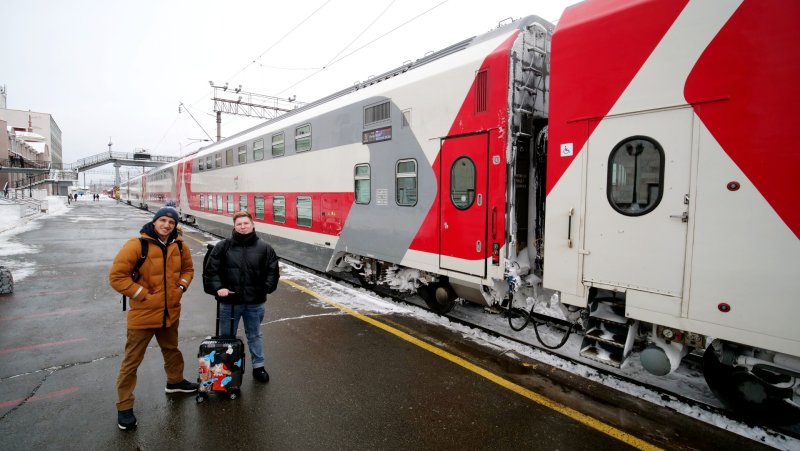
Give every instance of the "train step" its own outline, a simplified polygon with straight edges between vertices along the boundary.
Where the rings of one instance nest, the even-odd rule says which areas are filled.
[[[636,336],[638,332],[638,322],[629,319],[624,316],[624,306],[620,299],[608,298],[598,298],[594,300],[587,323],[587,331],[582,340],[580,355],[591,360],[619,368],[624,364],[631,351]]]

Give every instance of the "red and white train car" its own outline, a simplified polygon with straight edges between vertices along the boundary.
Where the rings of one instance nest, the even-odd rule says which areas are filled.
[[[489,305],[523,305],[557,290],[566,313],[583,324],[583,356],[620,366],[634,349],[647,369],[656,374],[670,373],[690,350],[705,351],[706,378],[714,391],[729,404],[796,413],[800,370],[800,270],[800,210],[795,205],[800,189],[791,181],[800,168],[800,153],[793,147],[800,89],[792,77],[800,71],[800,42],[791,34],[800,9],[797,2],[643,0],[587,1],[566,9],[554,34],[550,23],[532,16],[467,40],[202,149],[198,153],[148,174],[141,191],[175,199],[184,218],[218,234],[230,234],[232,213],[245,208],[255,214],[257,231],[270,241],[282,257],[325,271],[354,270],[366,283],[387,283],[398,289],[416,289],[434,310],[446,312],[457,298]]]
[[[586,2],[565,11],[553,40],[548,164],[544,286],[560,291],[563,304],[593,307],[594,298],[621,308],[620,312],[647,328],[651,345],[641,354],[646,368],[667,373],[689,349],[713,344],[706,354],[706,378],[719,396],[735,404],[764,402],[779,408],[788,407],[779,399],[798,400],[796,376],[800,375],[800,276],[800,212],[795,203],[800,190],[792,181],[800,168],[800,154],[793,147],[800,89],[793,78],[800,66],[800,42],[792,37],[793,24],[800,14],[797,2],[723,1],[638,1],[614,2]],[[672,366],[659,358],[669,355]]]

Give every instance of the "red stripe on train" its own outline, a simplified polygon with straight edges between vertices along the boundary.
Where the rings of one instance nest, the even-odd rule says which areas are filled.
[[[205,193],[191,193],[188,200],[190,211],[184,210],[183,214],[195,214],[201,212],[211,215],[218,216],[219,221],[232,223],[232,217],[234,213],[240,210],[240,196],[247,196],[247,211],[251,212],[256,223],[260,223],[336,236],[340,234],[354,201],[354,192],[301,192],[297,193],[227,192]],[[307,226],[298,224],[297,197],[310,197],[312,201],[311,225]],[[283,197],[285,204],[285,218],[283,222],[276,221],[274,215],[274,201],[276,197]],[[207,196],[211,194],[214,198],[214,211],[208,210],[208,201],[204,201],[205,208],[200,209],[200,195]],[[264,213],[260,219],[255,207],[255,196],[262,196],[264,200]],[[218,207],[217,196],[221,196],[223,202]],[[231,201],[228,196],[233,196]]]
[[[600,120],[608,113],[687,4],[687,0],[677,1],[623,0],[614,2],[589,1],[567,8],[560,18],[552,42],[549,126],[546,191],[548,195],[583,147]],[[560,144],[573,143],[573,156],[560,157]]]
[[[517,30],[512,35],[484,59],[478,72],[488,71],[487,104],[486,113],[475,114],[475,102],[477,78],[473,81],[449,130],[448,136],[485,131],[489,131],[489,160],[495,157],[499,158],[499,164],[490,165],[487,198],[487,207],[490,212],[493,206],[500,212],[505,212],[505,197],[506,175],[504,170],[496,171],[491,168],[505,168],[505,150],[507,142],[505,131],[508,127],[506,121],[508,117],[507,99],[509,86],[509,61],[510,49],[518,34]],[[433,164],[433,171],[437,179],[437,194],[432,206],[410,246],[410,249],[437,254],[441,254],[466,259],[475,259],[475,250],[460,248],[439,249],[441,178],[441,150]],[[504,243],[504,214],[494,216],[497,241],[501,247]]]
[[[800,162],[800,153],[796,148],[797,106],[800,102],[800,86],[795,78],[800,71],[800,43],[794,34],[796,21],[800,16],[800,2],[769,2],[749,0],[742,4],[705,50],[687,79],[684,93],[688,102],[695,103],[723,97],[725,101],[695,105],[696,114],[728,155],[745,174],[794,234],[800,239],[800,210],[796,204],[800,190],[794,181]]]

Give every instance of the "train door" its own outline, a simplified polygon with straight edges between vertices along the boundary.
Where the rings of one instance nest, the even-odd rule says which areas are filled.
[[[444,139],[441,147],[440,184],[440,267],[485,278],[487,249],[486,241],[488,176],[488,135],[484,133],[473,135]]]
[[[584,248],[579,251],[584,257],[583,281],[678,297],[682,296],[686,251],[693,113],[689,107],[659,112],[629,115],[604,119],[590,136],[588,147]]]

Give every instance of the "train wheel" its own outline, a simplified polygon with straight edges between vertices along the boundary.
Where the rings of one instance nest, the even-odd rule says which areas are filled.
[[[376,284],[369,279],[369,278],[365,276],[361,270],[355,270],[354,273],[362,287],[372,290],[376,287]]]
[[[432,311],[443,315],[451,311],[455,305],[455,301],[457,297],[452,287],[445,283],[422,285],[418,288],[418,293]]]
[[[800,421],[800,408],[792,401],[793,391],[790,377],[761,370],[751,372],[747,368],[730,366],[720,362],[712,346],[706,349],[704,356],[704,376],[708,385],[717,398],[728,408],[746,420],[758,423],[781,424],[794,424]]]

